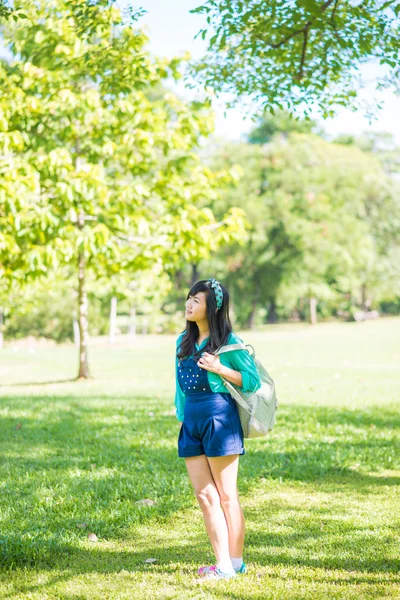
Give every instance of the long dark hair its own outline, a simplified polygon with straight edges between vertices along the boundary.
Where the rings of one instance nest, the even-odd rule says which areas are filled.
[[[229,314],[229,295],[227,289],[220,283],[223,294],[223,301],[220,309],[216,312],[217,306],[214,289],[211,288],[211,282],[208,280],[200,280],[193,285],[189,291],[187,297],[193,296],[199,292],[206,292],[206,313],[208,321],[210,334],[209,339],[205,347],[201,349],[201,353],[205,351],[211,353],[225,343],[232,330]],[[176,356],[181,359],[196,353],[195,344],[199,336],[199,330],[196,323],[187,320],[183,336]]]

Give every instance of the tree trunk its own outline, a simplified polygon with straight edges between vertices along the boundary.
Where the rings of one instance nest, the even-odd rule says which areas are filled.
[[[302,296],[303,297],[300,297],[297,304],[301,322],[302,321],[306,321],[307,319],[307,301],[306,297]]]
[[[310,323],[314,325],[315,324],[317,323],[317,299],[314,297],[310,297],[309,302],[310,319]]]
[[[75,346],[79,348],[80,344],[80,340],[79,327],[78,321],[74,318],[73,322],[73,326],[74,342]]]
[[[175,272],[175,282],[178,289],[184,287],[183,275],[183,271],[184,270],[180,269]]]
[[[268,324],[272,324],[277,323],[278,317],[277,319],[276,304],[275,298],[270,302],[268,310],[268,315],[267,320]]]
[[[256,312],[258,303],[256,299],[253,299],[252,304],[251,312],[250,313],[247,322],[247,328],[249,329],[253,329]]]
[[[192,264],[192,269],[191,282],[191,286],[192,286],[198,281],[199,277],[198,265],[196,264]]]
[[[79,367],[78,378],[90,378],[88,359],[88,301],[85,283],[85,276],[86,262],[83,247],[78,253],[78,314],[79,336]],[[77,138],[75,147],[76,153],[75,169],[78,174],[81,168],[80,159],[80,140]],[[77,226],[80,231],[83,231],[85,224],[85,215],[82,209],[78,215]]]
[[[111,299],[110,311],[109,324],[109,345],[113,345],[115,341],[116,329],[117,305],[117,299],[114,295]]]
[[[90,376],[88,362],[88,302],[87,293],[85,285],[85,268],[86,264],[84,254],[81,250],[78,255],[78,312],[79,334],[80,341],[79,348],[79,371],[78,378],[83,378],[88,379]]]
[[[368,288],[366,284],[364,283],[361,288],[361,305],[363,310],[368,312],[371,308],[372,301],[368,294]]]
[[[364,311],[366,308],[366,298],[367,300],[366,285],[364,284],[362,284],[361,289],[361,306]]]

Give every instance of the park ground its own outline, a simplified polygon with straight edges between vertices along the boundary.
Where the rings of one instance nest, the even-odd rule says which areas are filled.
[[[268,438],[246,441],[246,455],[241,458],[239,487],[247,525],[245,558],[250,572],[229,582],[199,583],[194,574],[197,568],[214,560],[182,459],[177,456],[178,425],[173,407],[175,336],[138,336],[130,347],[121,340],[112,348],[95,339],[89,351],[93,380],[81,382],[72,381],[77,371],[77,349],[72,345],[39,348],[9,342],[0,354],[0,600],[23,598],[35,600],[60,599],[225,599],[240,600],[400,598],[399,524],[400,318],[391,318],[363,323],[271,326],[257,332],[239,332],[246,343],[254,344],[257,354],[276,380],[280,404],[275,429]],[[88,540],[88,534],[95,534],[97,541]]]

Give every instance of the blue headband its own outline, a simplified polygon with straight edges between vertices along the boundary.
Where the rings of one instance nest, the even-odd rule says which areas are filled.
[[[221,307],[223,302],[223,294],[222,289],[219,282],[214,278],[210,278],[208,281],[212,282],[210,287],[214,289],[217,307],[218,311]]]

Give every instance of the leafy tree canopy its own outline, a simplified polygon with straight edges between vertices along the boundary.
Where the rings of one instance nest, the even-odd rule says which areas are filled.
[[[192,11],[206,15],[208,25],[198,33],[204,38],[208,37],[208,48],[204,57],[194,65],[193,72],[199,76],[201,83],[217,92],[229,92],[233,94],[232,106],[243,96],[249,96],[254,104],[270,111],[284,107],[291,112],[296,108],[309,115],[314,107],[325,117],[333,115],[337,106],[360,107],[359,89],[361,85],[358,74],[359,67],[371,60],[385,67],[384,74],[377,82],[378,88],[390,87],[398,90],[400,78],[400,40],[398,34],[400,11],[400,0],[368,0],[345,2],[341,0],[273,0],[266,2],[255,0],[208,0]]]
[[[220,272],[232,291],[239,323],[250,327],[256,306],[282,306],[284,310],[293,309],[300,298],[315,296],[319,301],[330,302],[336,307],[345,296],[356,296],[363,286],[369,298],[389,297],[398,288],[399,272],[396,260],[400,232],[398,184],[385,174],[376,156],[353,145],[339,145],[309,134],[291,133],[287,138],[277,135],[271,143],[264,145],[231,143],[218,150],[213,159],[214,167],[227,169],[233,164],[240,164],[244,174],[237,186],[228,188],[214,210],[223,214],[230,205],[242,207],[251,226],[248,243],[243,247],[232,244],[220,253],[221,261],[216,263],[215,271]]]
[[[315,132],[318,128],[316,122],[310,119],[304,119],[296,118],[286,111],[278,111],[275,115],[267,114],[262,115],[258,120],[256,127],[252,129],[248,136],[248,142],[256,144],[262,144],[270,142],[275,134],[280,134],[286,137],[291,133],[308,133]]]

